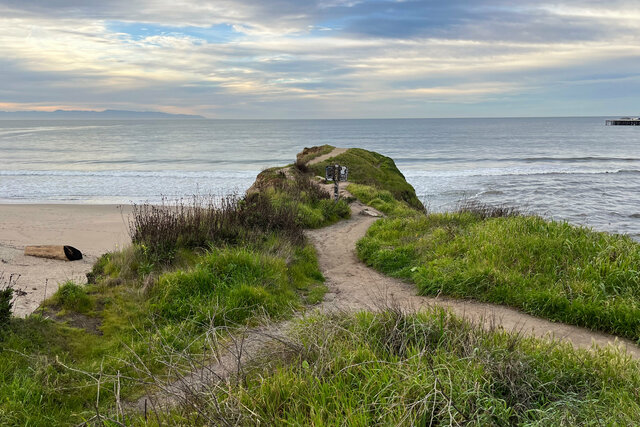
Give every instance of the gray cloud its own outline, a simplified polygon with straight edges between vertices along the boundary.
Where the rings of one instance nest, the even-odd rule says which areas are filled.
[[[533,2],[481,1],[378,1],[344,2],[280,0],[272,2],[252,0],[182,1],[144,0],[140,2],[68,0],[36,1],[0,0],[0,74],[0,109],[33,105],[73,105],[100,108],[120,107],[192,112],[221,117],[269,117],[477,115],[479,111],[535,113],[546,100],[561,112],[577,97],[598,97],[602,106],[633,102],[619,87],[636,85],[640,60],[640,15],[613,13],[633,3],[613,0],[604,9],[598,1]],[[240,29],[227,39],[209,41],[204,35],[210,26],[224,24]],[[170,34],[160,28],[133,34],[147,23],[171,28]],[[123,21],[134,26],[116,31],[109,26],[110,21]],[[596,101],[583,103],[597,109]],[[203,31],[189,30],[198,25]]]

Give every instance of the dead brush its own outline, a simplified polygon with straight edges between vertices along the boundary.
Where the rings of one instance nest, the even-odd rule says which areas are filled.
[[[213,244],[234,244],[254,238],[256,234],[262,234],[276,231],[281,232],[294,243],[300,243],[303,238],[302,230],[296,220],[296,210],[288,205],[274,206],[268,196],[260,193],[254,193],[241,199],[234,195],[222,197],[206,196],[194,196],[189,199],[181,199],[171,203],[165,198],[159,206],[147,203],[133,206],[132,213],[129,222],[129,233],[133,243],[139,246],[150,263],[168,264],[173,260],[176,250],[180,248],[194,249],[199,248],[207,248]]]

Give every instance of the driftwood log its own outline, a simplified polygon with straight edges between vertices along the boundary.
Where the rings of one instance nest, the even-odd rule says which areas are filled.
[[[39,246],[29,246],[25,247],[24,255],[30,256],[53,259],[68,261],[81,260],[82,258],[82,252],[72,246],[62,245],[41,245]]]

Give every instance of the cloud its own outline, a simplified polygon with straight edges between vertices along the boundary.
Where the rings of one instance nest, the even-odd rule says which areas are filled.
[[[640,54],[640,15],[619,12],[632,3],[612,0],[605,9],[597,1],[537,2],[476,1],[345,1],[245,0],[190,1],[144,0],[139,2],[70,0],[34,1],[0,0],[0,100],[6,105],[64,105],[99,108],[153,109],[196,113],[219,117],[288,117],[433,115],[437,111],[456,111],[459,116],[489,109],[499,115],[498,103],[521,109],[520,116],[536,110],[524,97],[568,109],[578,81],[581,88],[593,88],[598,97],[620,93],[613,88],[623,79],[635,81]]]

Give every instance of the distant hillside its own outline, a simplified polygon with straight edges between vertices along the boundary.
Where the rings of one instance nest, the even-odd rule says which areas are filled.
[[[94,111],[72,110],[57,110],[52,112],[36,111],[20,111],[14,112],[0,111],[0,120],[17,119],[117,119],[121,120],[132,119],[202,119],[205,117],[197,115],[171,114],[162,112],[114,110]]]

